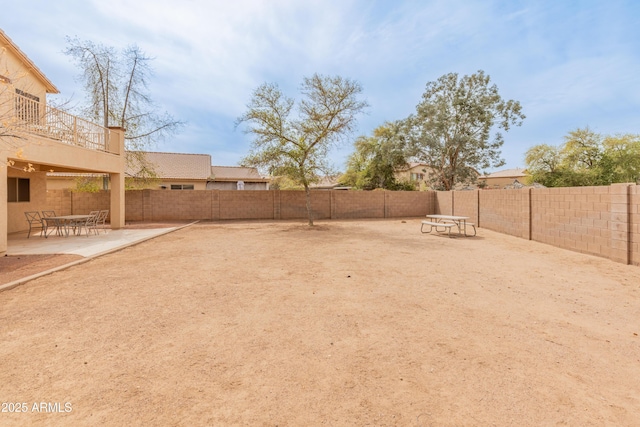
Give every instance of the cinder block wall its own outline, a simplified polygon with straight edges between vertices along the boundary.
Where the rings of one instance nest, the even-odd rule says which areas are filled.
[[[479,225],[484,228],[519,237],[529,239],[530,237],[530,189],[522,189],[520,190],[501,190],[481,191],[479,195]]]
[[[225,220],[234,219],[274,219],[274,202],[273,193],[266,191],[252,190],[238,191],[225,191],[213,190],[218,193],[219,201],[219,219]]]
[[[385,191],[385,218],[412,217],[423,217],[428,214],[436,212],[436,196],[435,192],[429,191],[418,192],[406,191]]]
[[[533,240],[576,251],[606,257],[610,257],[610,187],[580,187],[578,188],[565,188],[533,189],[531,196],[532,202],[531,235]]]
[[[143,190],[144,216],[145,220],[155,221],[172,220],[186,220],[211,219],[212,206],[211,191],[207,190],[174,191],[166,190]],[[148,211],[146,199],[148,197],[151,208],[150,212]]]
[[[470,218],[468,222],[476,223],[479,227],[479,190],[473,191],[459,191],[453,192],[453,214],[459,216],[465,216]]]
[[[304,191],[276,191],[279,201],[279,218],[274,214],[274,219],[290,220],[291,219],[304,219],[308,217],[306,206],[306,196]],[[311,194],[311,206],[313,218],[319,220],[331,218],[331,191],[313,191]]]
[[[71,193],[71,214],[87,214],[92,211],[101,210],[110,210],[110,192],[103,190],[95,193],[89,193],[75,192]],[[65,191],[64,189],[59,191]]]
[[[480,227],[523,238],[535,240],[563,248],[609,258],[618,262],[640,265],[640,186],[627,184],[616,184],[606,187],[586,187],[542,189],[442,192],[404,192],[312,191],[312,206],[315,219],[420,217],[432,213],[468,216]],[[131,221],[250,219],[307,219],[305,193],[301,191],[231,191],[205,190],[187,191],[140,190],[126,192],[126,220]],[[46,206],[41,209],[54,209],[62,214],[83,213],[99,209],[109,209],[109,193],[73,193],[63,190],[48,190]],[[17,217],[21,212],[11,213]]]
[[[143,197],[144,190],[127,190],[125,196],[125,217],[127,221],[144,221],[144,195]]]
[[[68,215],[72,214],[71,203],[72,192],[68,190],[47,190],[47,194],[46,203],[49,210],[54,210],[57,215]]]
[[[455,192],[447,191],[436,191],[436,213],[444,215],[453,215],[453,198]]]
[[[332,218],[337,219],[374,218],[385,218],[385,191],[334,191],[333,194]]]
[[[630,187],[630,210],[629,214],[631,227],[630,228],[630,244],[631,258],[630,263],[636,265],[640,265],[640,186],[637,185]]]
[[[210,190],[179,191],[157,190],[127,190],[125,200],[126,220],[131,221],[195,220],[267,219],[307,219],[305,191],[232,191]],[[351,191],[311,191],[311,202],[314,219],[338,219],[420,217],[436,211],[437,201],[435,192],[400,192],[378,191],[369,192]],[[98,209],[109,209],[109,192],[91,193],[72,193],[65,190],[49,190],[47,204],[64,214],[83,213]],[[441,197],[451,199],[451,193],[442,193]]]

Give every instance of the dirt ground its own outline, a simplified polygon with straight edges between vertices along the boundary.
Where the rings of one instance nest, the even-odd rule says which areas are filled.
[[[82,259],[83,257],[78,255],[62,254],[49,254],[45,255],[10,255],[0,257],[0,285],[4,284],[36,274]],[[184,225],[184,222],[129,222],[124,228],[131,229],[167,228]]]
[[[302,223],[280,222],[201,223],[0,292],[0,425],[254,425],[277,426],[322,425],[389,425],[412,426],[511,425],[632,426],[640,422],[640,269],[480,229],[476,238],[456,238],[420,233],[418,219],[403,220],[322,222],[311,229]]]

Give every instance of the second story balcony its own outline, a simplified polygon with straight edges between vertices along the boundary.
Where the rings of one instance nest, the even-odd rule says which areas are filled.
[[[21,133],[32,134],[66,144],[104,152],[118,154],[117,146],[110,150],[110,130],[64,111],[47,105],[34,96],[18,90],[14,93],[10,94],[13,98],[3,110],[8,111],[8,117],[3,117],[3,126],[8,127],[17,134]]]

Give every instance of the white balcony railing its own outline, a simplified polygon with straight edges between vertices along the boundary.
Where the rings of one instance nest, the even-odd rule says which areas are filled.
[[[106,128],[50,106],[46,106],[43,113],[43,103],[24,95],[14,93],[14,107],[15,121],[13,125],[19,130],[55,140],[67,144],[110,153],[109,146],[110,131]]]

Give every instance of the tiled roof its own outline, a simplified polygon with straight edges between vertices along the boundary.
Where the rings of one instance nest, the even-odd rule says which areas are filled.
[[[333,175],[329,176],[324,176],[316,183],[310,184],[311,189],[312,188],[332,188],[340,186],[339,180],[341,176],[342,175]]]
[[[210,168],[212,179],[215,181],[235,181],[258,182],[267,182],[270,180],[261,176],[256,168],[252,167],[228,166],[211,166]]]
[[[62,178],[88,177],[102,177],[109,174],[99,173],[81,173],[61,172],[47,172],[47,177]]]
[[[491,173],[485,176],[479,177],[482,178],[514,178],[523,177],[527,176],[526,170],[518,168],[513,169],[508,169]]]
[[[153,169],[158,178],[165,179],[187,179],[208,180],[211,174],[211,156],[207,154],[169,153],[161,152],[142,152],[143,156]],[[136,161],[135,156],[131,156],[132,158],[126,172],[127,176],[136,176],[140,170],[139,162]]]

